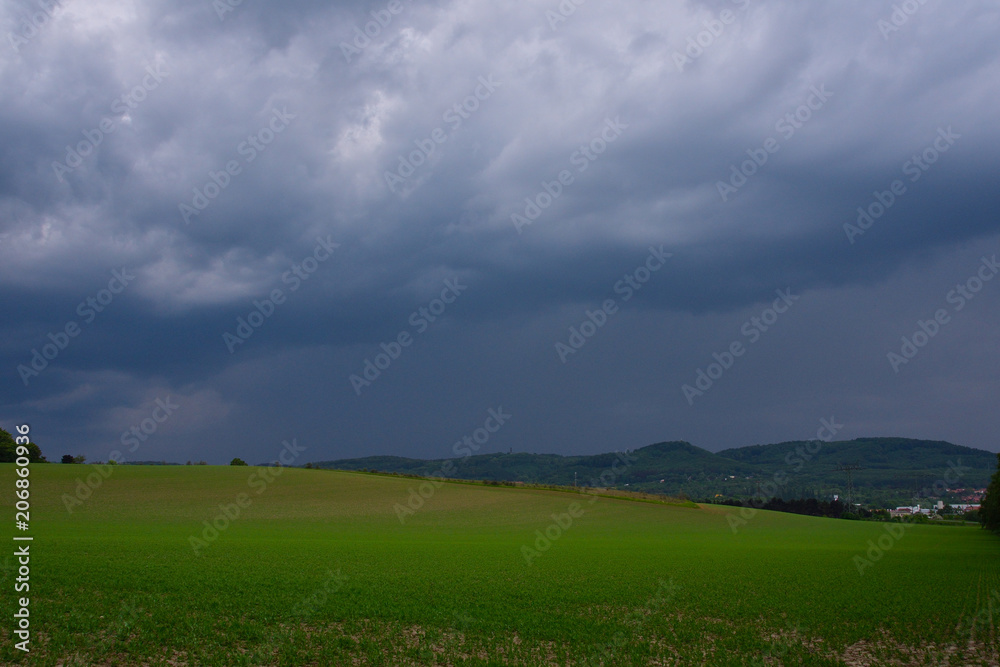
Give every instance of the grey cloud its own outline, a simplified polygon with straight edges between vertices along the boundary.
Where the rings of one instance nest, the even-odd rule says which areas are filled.
[[[776,367],[749,360],[737,373],[772,378],[762,390],[716,388],[701,409],[688,410],[676,387],[705,357],[705,345],[785,286],[892,336],[899,327],[872,296],[917,305],[926,295],[903,277],[917,261],[962,270],[969,246],[988,251],[997,236],[996,31],[998,11],[985,0],[956,7],[932,0],[885,37],[877,22],[893,14],[893,2],[802,3],[774,0],[583,5],[551,27],[557,1],[505,6],[408,0],[349,62],[342,50],[388,3],[243,2],[219,18],[209,1],[148,3],[64,3],[21,49],[0,48],[0,86],[11,92],[0,109],[0,293],[7,308],[1,352],[9,381],[0,394],[0,417],[48,419],[57,448],[75,437],[97,451],[149,396],[168,389],[214,398],[219,424],[192,426],[183,438],[162,438],[160,458],[221,442],[220,459],[247,446],[246,422],[275,437],[289,420],[333,456],[383,451],[432,454],[449,427],[492,401],[507,401],[524,415],[509,436],[529,450],[591,451],[682,437],[712,448],[800,436],[813,418],[799,396],[803,384],[815,389],[815,402],[855,409],[859,435],[922,434],[933,385],[981,396],[993,386],[963,354],[992,354],[973,326],[961,323],[904,378],[885,378],[864,331],[841,326],[856,345],[821,346],[831,324],[805,307],[793,334],[757,357],[832,358]],[[567,369],[551,363],[553,342],[584,311],[612,295],[614,282],[662,243],[673,255],[668,265]],[[470,284],[466,293],[365,396],[354,396],[346,377],[408,325],[406,318],[452,275]],[[120,265],[135,270],[136,281],[26,388],[15,372]],[[341,246],[233,355],[221,340],[271,289],[289,289],[281,275],[309,254],[321,235]],[[904,173],[903,165],[949,127],[962,136],[852,245],[843,228]],[[989,447],[989,409],[973,399],[933,436]],[[414,172],[416,188],[405,198],[389,189],[385,176],[430,139],[435,149]],[[565,169],[573,179],[520,235],[511,220]],[[717,187],[770,139],[781,145],[725,202]],[[573,157],[611,118],[629,126],[585,169]],[[79,166],[57,175],[52,165],[95,135],[105,118],[114,126]],[[778,125],[807,101],[814,86],[833,93],[804,123]],[[13,32],[33,4],[7,4],[0,23]],[[703,52],[679,70],[675,56],[707,30]],[[474,96],[484,76],[501,85],[454,116],[448,112]],[[199,197],[207,205],[186,223],[179,208]],[[269,127],[276,110],[294,116],[279,133]],[[107,377],[129,378],[122,393],[108,390]],[[662,391],[643,366],[671,379]],[[885,408],[881,413],[858,407],[859,396]],[[120,103],[146,81],[142,100]],[[852,373],[826,379],[827,365]]]

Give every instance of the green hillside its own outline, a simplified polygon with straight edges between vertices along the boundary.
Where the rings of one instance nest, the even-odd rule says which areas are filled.
[[[810,463],[818,465],[835,465],[840,463],[855,462],[870,470],[910,470],[939,468],[949,460],[956,461],[962,459],[963,464],[977,468],[988,467],[996,455],[989,452],[944,442],[898,438],[862,438],[849,441],[824,442]],[[782,443],[729,449],[718,452],[718,456],[738,461],[762,465],[777,466],[784,464],[786,456],[808,443],[804,441],[792,441]]]
[[[186,466],[120,466],[112,469],[52,464],[32,466],[31,555],[31,654],[14,652],[11,637],[14,596],[4,596],[0,663],[34,665],[730,665],[789,664],[837,666],[851,664],[987,664],[998,657],[980,613],[1000,585],[1000,541],[977,528],[883,525],[709,506],[692,508],[550,491],[450,483],[321,470]],[[5,512],[13,517],[13,465],[0,465]],[[9,553],[1,563],[8,585],[17,567]],[[88,489],[86,478],[103,481]]]
[[[798,441],[738,448],[712,453],[685,442],[658,443],[626,453],[611,486],[673,495],[684,494],[694,498],[710,498],[719,495],[740,498],[753,496],[779,472],[786,476],[775,494],[786,498],[811,497],[825,499],[846,493],[847,474],[836,470],[842,464],[858,464],[864,469],[853,473],[856,500],[885,507],[914,502],[914,498],[926,503],[939,499],[961,503],[964,494],[941,492],[946,488],[984,489],[995,466],[995,454],[946,442],[891,438],[868,438],[825,443]],[[609,486],[598,478],[618,455],[570,456],[521,453],[495,453],[452,459],[452,468],[446,469],[448,459],[426,460],[381,456],[318,462],[313,466],[345,470],[376,470],[386,472],[465,479],[512,481],[537,484]]]

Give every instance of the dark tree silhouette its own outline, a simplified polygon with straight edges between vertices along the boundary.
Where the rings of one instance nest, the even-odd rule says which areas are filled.
[[[997,532],[1000,532],[1000,452],[997,456],[998,468],[992,477],[985,496],[981,501],[980,516],[980,522],[983,528]]]
[[[17,446],[14,437],[4,429],[0,428],[0,462],[15,462],[17,455]],[[28,451],[28,455],[29,461],[33,463],[47,461],[42,455],[39,447],[34,443],[29,442],[26,446]]]

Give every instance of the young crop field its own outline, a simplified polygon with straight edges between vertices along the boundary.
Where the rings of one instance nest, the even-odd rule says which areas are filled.
[[[80,465],[34,465],[31,470],[30,620],[33,640],[28,655],[12,648],[18,566],[8,527],[6,554],[0,557],[5,583],[2,664],[57,665],[998,665],[1000,603],[1000,539],[977,528],[855,522],[709,506],[673,505],[555,491],[453,483],[319,470],[198,466],[118,466],[94,488],[77,486],[96,469]],[[0,466],[5,489],[14,489],[13,464]],[[16,510],[9,490],[2,501],[9,518]]]

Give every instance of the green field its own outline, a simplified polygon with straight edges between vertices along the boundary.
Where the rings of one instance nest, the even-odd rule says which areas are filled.
[[[13,649],[16,563],[10,547],[1,558],[5,590],[0,661],[5,664],[126,665],[702,665],[997,665],[1000,604],[1000,539],[973,527],[911,526],[896,540],[879,524],[760,512],[733,530],[727,518],[741,510],[727,507],[687,507],[558,492],[452,483],[443,484],[402,524],[393,506],[403,505],[421,480],[319,470],[287,469],[265,484],[258,468],[194,466],[120,466],[70,514],[62,499],[93,466],[32,465],[31,558],[31,654]],[[190,539],[244,493],[250,502],[197,556]],[[1,465],[7,545],[13,544],[13,465]],[[888,549],[860,575],[855,559],[881,538]],[[557,538],[528,565],[524,552],[547,527]],[[577,516],[565,529],[550,527],[577,502]]]

